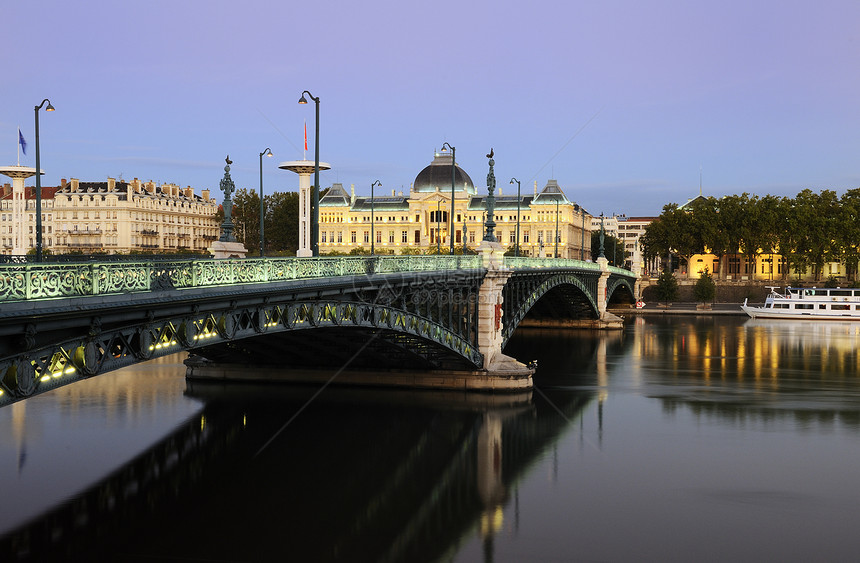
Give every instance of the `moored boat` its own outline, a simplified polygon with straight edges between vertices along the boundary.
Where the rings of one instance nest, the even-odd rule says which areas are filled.
[[[770,291],[763,306],[749,306],[746,299],[741,309],[752,318],[756,318],[816,320],[860,320],[860,289],[848,288],[797,288],[787,287],[783,293],[777,292],[778,286],[767,286]]]

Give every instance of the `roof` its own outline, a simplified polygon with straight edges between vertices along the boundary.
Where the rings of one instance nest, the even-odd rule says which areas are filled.
[[[503,210],[507,211],[510,210],[516,211],[517,207],[517,196],[496,196],[494,208],[496,212]],[[485,210],[487,206],[486,201],[487,196],[471,196],[467,210]],[[527,211],[532,202],[533,196],[529,195],[525,195],[520,198],[520,207],[521,211]]]
[[[387,211],[409,211],[409,205],[408,198],[404,196],[383,196],[383,197],[373,197],[373,208],[374,212]],[[357,197],[350,210],[354,212],[371,211],[371,198],[367,197]]]
[[[349,206],[351,199],[350,195],[346,192],[341,183],[333,183],[326,194],[319,200],[319,204],[321,207],[328,206]]]
[[[547,181],[546,185],[534,199],[532,203],[535,205],[550,204],[570,204],[570,202],[561,189],[556,180],[552,179]]]
[[[452,187],[452,167],[453,155],[448,152],[436,152],[434,160],[417,175],[413,183],[413,192],[433,192],[437,190],[443,191]],[[455,191],[464,191],[471,194],[477,193],[470,177],[459,165],[455,165],[453,180]]]

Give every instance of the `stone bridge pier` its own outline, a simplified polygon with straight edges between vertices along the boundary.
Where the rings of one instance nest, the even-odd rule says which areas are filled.
[[[478,336],[478,347],[484,358],[483,368],[492,379],[527,382],[527,388],[532,386],[533,369],[502,353],[503,335],[503,289],[512,271],[503,268],[504,249],[501,243],[485,241],[477,248],[483,259],[483,266],[487,269],[487,273],[479,289]]]

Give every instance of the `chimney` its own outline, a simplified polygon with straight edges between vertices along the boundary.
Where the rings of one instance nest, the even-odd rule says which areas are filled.
[[[71,181],[71,192],[77,192],[79,187],[79,180],[74,178],[71,178],[70,183]]]
[[[534,196],[537,197],[538,193],[537,180],[535,180],[534,183]]]
[[[206,189],[202,189],[201,195],[204,201],[209,202],[210,200],[210,190]]]
[[[189,199],[193,199],[194,195],[194,190],[192,187],[188,186],[184,191],[184,193],[185,197]]]
[[[395,195],[395,191],[396,190],[392,189],[392,197],[396,196]]]
[[[353,205],[355,201],[356,198],[355,193],[355,188],[354,184],[351,184],[350,195],[350,204]]]
[[[62,178],[61,181],[61,188],[65,188],[67,185],[67,180],[64,178]]]
[[[135,177],[132,182],[131,184],[133,193],[139,193],[141,188],[140,181],[139,179]]]
[[[111,192],[115,190],[116,184],[116,180],[113,178],[109,177],[107,181],[107,186],[108,192]]]

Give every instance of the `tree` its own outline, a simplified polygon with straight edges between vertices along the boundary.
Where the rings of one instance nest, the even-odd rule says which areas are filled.
[[[694,287],[694,295],[696,300],[703,303],[707,302],[711,302],[714,300],[716,291],[716,285],[707,268],[706,267],[697,281]]]
[[[669,269],[665,268],[661,273],[655,286],[658,299],[661,302],[671,302],[678,298],[678,283],[676,279]]]
[[[299,217],[299,194],[295,192],[276,192],[269,196],[265,196],[266,206],[265,234],[267,251],[295,255],[299,246],[299,235],[298,231]]]

